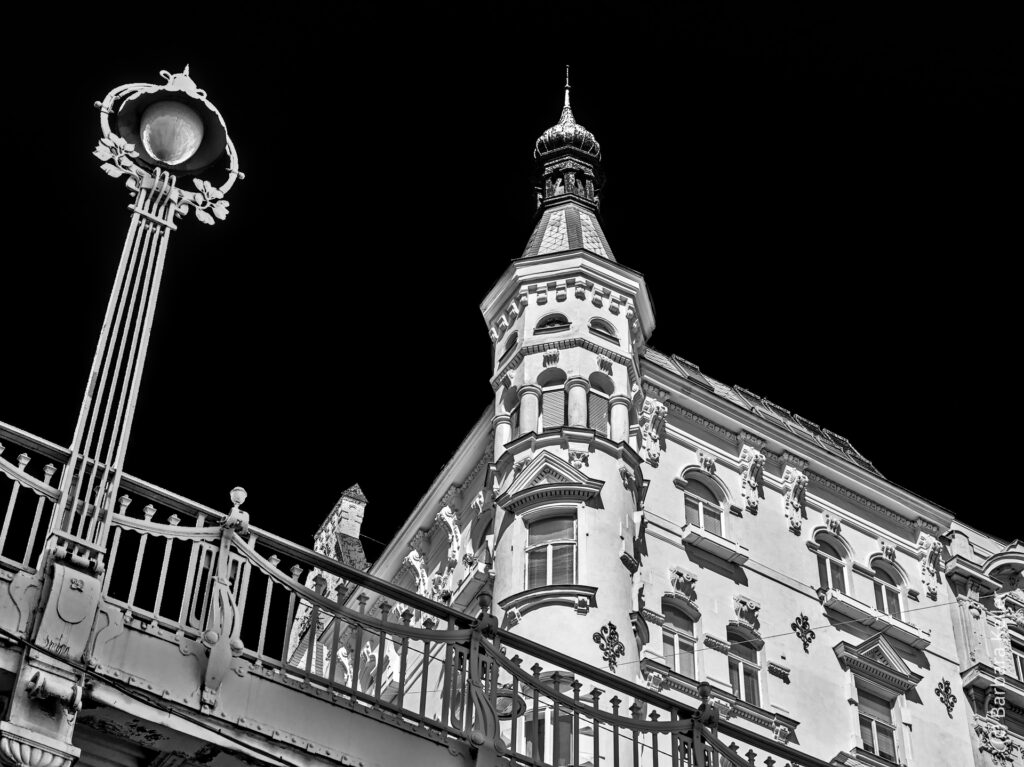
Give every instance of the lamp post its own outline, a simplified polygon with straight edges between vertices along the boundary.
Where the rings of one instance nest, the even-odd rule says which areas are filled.
[[[101,168],[108,176],[124,179],[133,199],[130,223],[96,349],[71,446],[70,459],[61,480],[59,508],[52,518],[48,548],[61,545],[82,564],[101,570],[108,524],[119,487],[170,235],[176,228],[176,222],[193,210],[196,218],[207,225],[226,218],[229,209],[225,196],[239,177],[237,157],[222,116],[190,77],[187,65],[181,74],[160,73],[166,81],[163,85],[136,83],[115,87],[97,106],[100,112],[101,138],[93,154],[101,161]]]
[[[107,532],[121,477],[170,235],[190,209],[206,225],[224,219],[229,212],[225,195],[240,176],[236,155],[221,115],[191,79],[187,68],[180,74],[163,73],[164,85],[137,83],[114,88],[98,106],[102,136],[94,153],[107,176],[124,179],[132,197],[130,222],[95,353],[46,542],[37,570],[15,575],[26,614],[30,614],[29,647],[25,650],[0,730],[0,761],[20,767],[69,767],[81,753],[71,742],[83,692],[82,664],[89,664],[101,599]]]

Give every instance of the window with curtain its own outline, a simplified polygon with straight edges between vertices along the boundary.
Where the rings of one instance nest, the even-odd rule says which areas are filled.
[[[897,619],[901,619],[900,599],[899,595],[900,591],[895,579],[887,570],[876,565],[873,569],[874,590],[876,607],[880,612],[886,613]]]
[[[695,628],[693,619],[679,608],[663,601],[662,608],[665,619],[663,626],[663,655],[665,664],[677,673],[691,679],[695,679]]]
[[[842,593],[846,594],[845,575],[845,562],[835,547],[823,540],[818,540],[818,563],[819,581],[822,589],[833,589]]]
[[[548,585],[571,584],[576,582],[576,521],[573,516],[541,518],[528,525],[528,540],[526,549],[527,563],[526,585],[527,589]]]
[[[608,432],[608,397],[600,392],[591,390],[588,395],[588,422],[589,428],[593,429],[596,433],[603,436],[607,436]]]
[[[562,428],[566,422],[566,394],[563,384],[543,389],[542,394],[541,413],[542,431]]]
[[[760,685],[759,680],[760,666],[758,658],[758,651],[751,643],[747,637],[731,629],[727,633],[727,638],[731,645],[729,652],[729,667],[730,681],[733,693],[736,697],[756,706],[760,706]]]
[[[724,538],[723,527],[723,513],[714,494],[705,486],[695,480],[689,480],[684,491],[684,500],[686,523],[691,524]]]
[[[858,687],[857,692],[861,740],[865,750],[892,762],[896,762],[895,731],[892,712],[892,702]]]

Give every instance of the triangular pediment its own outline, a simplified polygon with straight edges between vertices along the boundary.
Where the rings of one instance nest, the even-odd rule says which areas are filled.
[[[559,498],[581,502],[600,492],[603,482],[591,478],[555,454],[542,450],[532,457],[518,470],[517,475],[511,484],[498,500],[501,506],[511,511],[530,505],[535,500],[553,500]]]
[[[883,635],[878,633],[856,646],[842,641],[834,649],[837,657],[843,666],[851,669],[856,676],[863,676],[896,692],[903,693],[917,685],[923,677],[913,672]]]

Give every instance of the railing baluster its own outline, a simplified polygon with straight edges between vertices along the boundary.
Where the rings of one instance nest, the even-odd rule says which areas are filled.
[[[613,767],[619,767],[620,763],[619,754],[620,749],[619,742],[619,728],[617,723],[613,723],[612,727],[613,739],[612,747],[613,749],[613,759],[612,763]],[[613,696],[610,700],[612,707],[612,714],[617,717],[619,714],[619,707],[622,701],[617,696]]]
[[[188,625],[188,618],[192,604],[194,581],[197,568],[200,543],[193,541],[191,545],[190,555],[179,617],[179,624],[184,630]],[[196,519],[194,527],[198,529],[203,527],[205,515],[201,514]],[[267,627],[265,619],[262,631]]]
[[[659,767],[659,761],[658,734],[655,730],[650,733],[651,737],[651,745],[653,761],[652,767]],[[657,723],[659,716],[657,711],[651,711],[649,716],[652,722]]]
[[[359,673],[361,664],[362,646],[362,625],[357,623],[355,627],[355,632],[354,657],[352,661],[352,677],[351,684],[353,691],[359,692]],[[360,613],[365,613],[368,596],[364,593],[360,593],[357,598]]]
[[[397,704],[400,709],[404,708],[404,704],[407,670],[408,637],[403,635],[401,638],[401,644],[399,664],[398,687]],[[407,608],[401,613],[401,619],[404,626],[408,628],[413,615],[412,611]]]
[[[248,562],[242,561],[240,565],[242,569],[240,576],[241,581],[239,589],[238,599],[236,600],[237,614],[237,620],[240,622],[244,620],[244,616],[247,600],[251,567]],[[254,534],[250,534],[247,542],[249,546],[255,550],[255,544],[258,537]]]
[[[421,721],[425,720],[426,705],[428,690],[429,664],[431,656],[431,649],[429,640],[423,640],[423,663],[421,673],[421,683],[419,713]]]
[[[534,682],[533,689],[532,721],[533,725],[533,740],[530,748],[533,765],[540,765],[544,755],[539,753],[540,738],[539,705],[539,692],[540,674],[543,667],[539,664],[535,663],[531,668]]]
[[[109,588],[109,584],[114,568],[117,556],[122,530],[119,526],[114,526],[113,538],[107,563],[103,586],[103,593],[106,594]],[[118,507],[116,514],[122,516],[126,516],[126,510],[132,499],[127,494],[123,494],[118,500]]]
[[[558,698],[552,696],[552,729],[553,733],[552,742],[552,764],[558,764],[561,756],[565,756],[560,753],[561,747],[560,730],[561,732],[561,707]],[[551,676],[552,686],[556,692],[561,692],[561,684],[562,674],[556,670]]]
[[[596,765],[600,765],[600,725],[598,715],[600,709],[599,698],[603,691],[595,687],[590,694],[593,704],[592,708],[594,712],[592,719],[593,755],[592,762]]]
[[[168,537],[165,543],[163,558],[156,596],[153,611],[154,617],[159,615],[162,604],[162,600],[164,592],[171,550],[174,540]],[[180,519],[176,514],[172,514],[168,521],[169,525],[176,526],[180,523]]]
[[[8,533],[13,514],[14,507],[22,484],[14,480],[5,516],[0,531],[0,556],[2,556],[4,546]],[[28,453],[21,453],[17,458],[17,468],[23,472],[30,460]]]
[[[681,738],[679,731],[673,731],[670,738],[671,746],[672,767],[680,767],[679,762],[679,755]],[[673,706],[670,710],[670,720],[674,725],[678,720],[678,710]]]
[[[337,658],[341,628],[341,620],[340,613],[335,615],[333,622],[333,629],[328,672],[327,678],[332,686],[335,681],[335,677],[337,669]],[[345,591],[343,584],[339,582],[336,588],[336,603],[340,609],[343,603]]]
[[[132,608],[136,605],[134,601],[136,595],[141,566],[147,543],[148,537],[148,533],[141,533],[140,538],[139,547],[137,553],[127,604]],[[144,518],[147,522],[151,520],[157,510],[152,504],[148,504],[143,510]]]
[[[516,710],[516,703],[519,699],[519,679],[513,674],[511,689],[511,723],[510,746],[513,753],[519,752],[518,734],[518,723],[522,713]],[[521,665],[522,659],[519,655],[514,655],[511,661],[518,669]]]
[[[377,702],[380,703],[382,689],[383,673],[387,636],[385,629],[381,628],[380,632],[378,646],[377,661],[375,671],[375,685],[374,696]],[[386,622],[388,612],[391,606],[386,602],[382,602],[380,606],[381,620]]]
[[[288,588],[289,599],[287,615],[287,619],[284,628],[283,644],[280,659],[283,666],[287,667],[290,663],[289,652],[290,654],[289,641],[296,612],[296,593]],[[298,581],[301,574],[302,567],[296,563],[290,570],[291,575],[293,580]]]
[[[34,518],[31,527],[24,557],[22,561],[23,565],[28,566],[34,547],[35,539],[41,519],[42,511],[47,499],[41,495],[37,502]],[[44,483],[49,486],[52,485],[52,478],[58,468],[54,464],[50,463],[44,469]]]
[[[262,666],[262,659],[264,656],[264,650],[268,621],[268,617],[272,593],[273,583],[273,579],[267,575],[266,582],[265,595],[262,613],[262,617],[257,648],[257,655],[256,664]],[[276,568],[280,561],[279,557],[275,553],[269,557],[268,561]]]
[[[452,643],[445,643],[445,658],[442,668],[442,701],[441,722],[442,726],[446,731],[450,726],[449,713],[454,681],[452,673],[453,655]]]
[[[580,696],[579,692],[582,685],[578,680],[574,679],[571,685],[573,692],[574,703],[573,710],[573,722],[572,729],[573,735],[572,760],[578,763],[580,759],[580,717],[579,713],[580,709]]]
[[[639,766],[639,731],[636,726],[632,726],[632,741],[633,765]],[[630,706],[631,715],[634,720],[640,720],[642,705],[639,701],[634,699],[634,701]]]

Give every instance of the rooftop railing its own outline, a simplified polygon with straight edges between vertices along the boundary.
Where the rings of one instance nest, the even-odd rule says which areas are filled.
[[[456,610],[250,525],[238,499],[229,514],[207,507],[125,474],[109,527],[103,583],[106,603],[122,612],[125,626],[205,646],[209,653],[200,706],[205,710],[214,703],[226,664],[238,659],[248,664],[248,673],[296,681],[326,693],[324,700],[390,713],[393,723],[432,738],[464,742],[478,754],[477,764],[632,767],[826,767],[826,763],[766,737],[718,719],[713,702],[695,710],[646,687],[498,628],[486,609],[475,616]],[[0,564],[5,571],[32,570],[42,551],[44,534],[58,505],[55,476],[67,461],[67,450],[0,422],[0,471],[9,481],[0,491],[6,513],[0,523]]]

